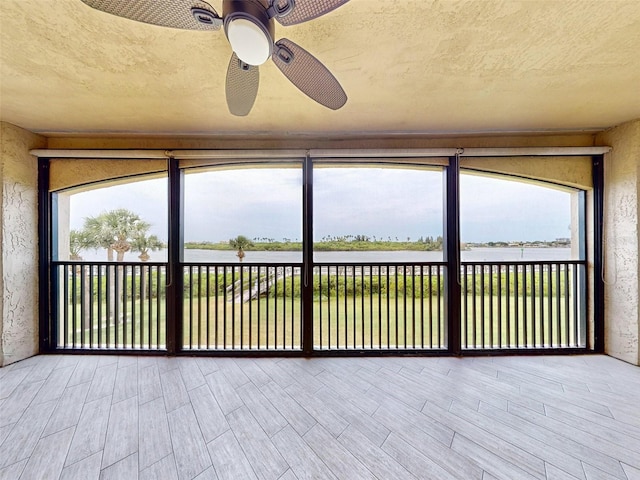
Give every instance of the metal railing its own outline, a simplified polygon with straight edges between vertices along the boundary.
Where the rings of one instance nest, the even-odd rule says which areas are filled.
[[[329,263],[315,265],[313,271],[314,289],[314,349],[320,350],[418,350],[446,348],[446,324],[444,298],[444,263],[386,264],[377,263],[363,264]]]
[[[124,263],[53,262],[52,289],[53,316],[56,322],[53,334],[55,347],[67,349],[165,350],[166,343],[165,263]]]
[[[250,350],[269,351],[302,350],[301,292],[301,264],[218,264],[214,265],[184,264],[184,283],[183,350]]]
[[[463,349],[515,349],[584,348],[586,343],[586,267],[583,261],[541,261],[535,262],[463,262],[461,272],[461,337]]]
[[[177,351],[252,351],[303,352],[303,310],[312,324],[313,332],[311,348],[316,351],[444,351],[448,349],[448,302],[460,302],[460,333],[462,350],[502,350],[586,348],[586,263],[582,261],[542,261],[538,262],[463,262],[460,269],[461,299],[449,299],[446,290],[446,264],[442,262],[399,264],[379,263],[316,263],[310,268],[308,286],[303,281],[304,266],[300,263],[278,264],[181,264],[183,290],[176,315],[181,335]],[[108,350],[167,350],[166,263],[52,262],[52,285],[53,345],[59,349]],[[303,306],[304,291],[312,304]]]

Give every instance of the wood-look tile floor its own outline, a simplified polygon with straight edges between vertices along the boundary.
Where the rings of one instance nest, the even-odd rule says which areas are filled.
[[[50,355],[35,357],[0,369],[0,479],[116,479],[201,479],[434,479],[493,480],[538,479],[559,480],[640,479],[640,369],[605,356],[459,358],[327,358],[301,359],[159,358],[155,357]]]

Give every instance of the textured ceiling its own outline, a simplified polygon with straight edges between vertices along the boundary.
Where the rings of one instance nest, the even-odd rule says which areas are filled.
[[[314,103],[289,83],[271,61],[261,67],[261,82],[255,106],[247,118],[229,115],[224,96],[224,82],[231,51],[223,32],[182,31],[141,24],[92,10],[79,0],[0,0],[1,38],[0,119],[42,133],[244,134],[413,132],[418,133],[543,131],[600,129],[640,117],[640,1],[518,0],[355,0],[321,18],[293,27],[276,26],[276,38],[289,37],[320,59],[340,81],[349,98],[344,108],[334,112]],[[210,2],[221,13],[221,0]]]

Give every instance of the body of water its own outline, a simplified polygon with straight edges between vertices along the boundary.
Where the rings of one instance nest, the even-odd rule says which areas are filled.
[[[434,262],[443,261],[443,251],[357,251],[355,252],[314,252],[314,260],[321,263],[344,262],[362,263],[375,262],[404,263],[417,262]],[[461,260],[473,262],[484,261],[542,261],[571,260],[571,248],[475,248],[461,252]],[[188,263],[206,263],[210,262],[231,263],[239,262],[235,251],[226,251],[187,249],[184,253],[184,261]],[[247,251],[244,262],[249,263],[293,263],[302,262],[302,252]],[[106,261],[106,250],[89,250],[80,253],[85,261]],[[154,252],[150,252],[150,262],[167,262],[167,250],[161,250]],[[138,253],[128,252],[125,256],[125,261],[130,262],[138,261]]]

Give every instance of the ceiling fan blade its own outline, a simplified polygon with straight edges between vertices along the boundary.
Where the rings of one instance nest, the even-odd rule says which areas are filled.
[[[275,10],[275,17],[280,24],[287,26],[305,22],[321,16],[330,12],[348,2],[350,0],[296,0],[292,2],[292,0],[273,0],[273,7]]]
[[[304,49],[288,39],[280,39],[274,46],[272,57],[275,64],[290,81],[304,93],[317,102],[331,109],[336,110],[342,107],[347,102],[347,96],[340,84],[330,71],[318,60]]]
[[[253,106],[257,95],[259,84],[259,70],[257,66],[249,65],[239,60],[235,53],[233,53],[228,67],[226,81],[226,97],[227,103],[230,113],[236,116],[246,116],[251,110]]]
[[[211,5],[201,0],[80,0],[85,4],[95,9],[124,18],[155,25],[190,30],[219,30],[223,22]],[[200,21],[196,20],[196,16],[200,17]]]

